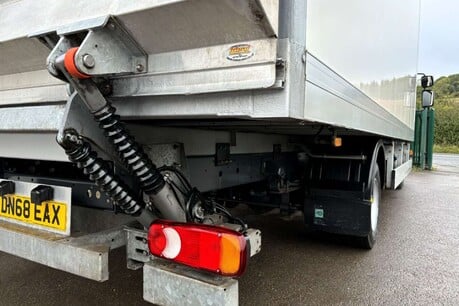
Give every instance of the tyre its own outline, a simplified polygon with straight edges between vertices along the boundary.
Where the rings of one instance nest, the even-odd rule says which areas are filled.
[[[403,189],[404,183],[404,181],[402,181],[398,186],[396,189],[396,190],[400,190]]]
[[[379,213],[379,207],[381,200],[381,181],[379,169],[377,163],[375,166],[375,170],[372,176],[371,181],[371,199],[370,216],[369,214],[370,222],[370,231],[367,236],[358,238],[358,241],[361,247],[368,249],[372,249],[376,241],[377,230]]]

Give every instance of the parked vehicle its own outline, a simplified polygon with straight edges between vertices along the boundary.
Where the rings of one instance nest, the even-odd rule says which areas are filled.
[[[250,228],[230,207],[245,202],[256,210],[277,206],[282,212],[303,211],[306,229],[354,236],[359,245],[371,249],[376,241],[382,189],[397,189],[411,170],[410,144],[414,128],[419,24],[419,0],[395,1],[290,0],[90,1],[21,0],[0,2],[0,140],[1,172],[0,250],[97,281],[108,280],[108,252],[127,244],[128,268],[144,268],[144,299],[157,304],[233,304],[238,302],[236,276],[242,275],[250,258],[261,250],[261,232]],[[228,278],[214,278],[197,270],[210,271]]]

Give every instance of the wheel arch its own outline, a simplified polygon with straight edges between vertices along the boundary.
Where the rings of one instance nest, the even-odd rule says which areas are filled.
[[[367,185],[367,189],[369,193],[370,189],[371,183],[370,181],[376,169],[375,165],[378,165],[380,176],[381,187],[385,186],[386,180],[386,173],[387,169],[385,148],[384,147],[384,143],[382,139],[381,139],[377,141],[373,151],[369,173]]]

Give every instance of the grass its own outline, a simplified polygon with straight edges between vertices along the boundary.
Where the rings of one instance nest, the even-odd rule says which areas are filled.
[[[435,144],[433,150],[436,153],[446,153],[459,154],[459,146],[457,145],[439,145]]]

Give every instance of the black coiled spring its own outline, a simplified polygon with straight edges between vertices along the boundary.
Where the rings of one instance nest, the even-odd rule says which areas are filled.
[[[124,213],[131,215],[139,215],[142,211],[145,205],[143,202],[138,201],[132,197],[128,191],[128,188],[122,184],[116,176],[111,174],[106,164],[102,159],[97,157],[97,153],[91,149],[91,147],[89,143],[80,139],[76,134],[71,132],[65,134],[63,141],[59,144],[64,148],[67,155],[72,162],[87,175],[89,175],[90,180],[92,181],[114,201],[114,204],[121,208]]]
[[[121,159],[127,168],[136,176],[140,183],[140,188],[147,194],[156,194],[164,187],[165,183],[163,177],[151,160],[147,157],[142,148],[130,134],[126,129],[123,123],[120,122],[119,116],[115,114],[116,109],[109,103],[100,110],[93,114],[100,127],[100,128],[104,130],[106,135],[115,147]]]

